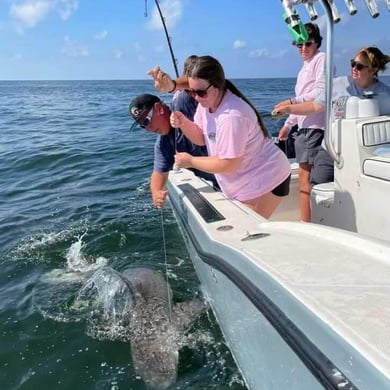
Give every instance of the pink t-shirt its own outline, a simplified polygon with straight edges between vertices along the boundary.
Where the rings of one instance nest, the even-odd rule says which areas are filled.
[[[256,114],[250,106],[240,98],[227,90],[216,112],[210,113],[208,109],[198,105],[193,121],[202,129],[209,155],[217,156],[221,159],[243,157],[241,164],[235,172],[215,174],[222,191],[229,197],[242,201],[253,199],[271,191],[287,178],[290,173],[290,165],[286,156],[269,138],[264,137],[257,120]]]

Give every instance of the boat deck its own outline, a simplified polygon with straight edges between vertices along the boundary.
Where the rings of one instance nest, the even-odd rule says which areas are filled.
[[[261,224],[258,228],[259,232],[270,235],[262,239],[261,245],[242,247],[241,250],[258,266],[268,273],[321,320],[326,323],[356,349],[390,377],[390,260],[388,248],[384,249],[381,243],[362,241],[353,234],[302,223],[284,223],[273,222]],[[290,313],[289,317],[294,317],[294,313]]]

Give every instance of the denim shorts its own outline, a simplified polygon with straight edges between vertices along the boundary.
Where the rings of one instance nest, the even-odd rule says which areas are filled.
[[[295,145],[296,161],[299,163],[307,163],[313,166],[315,157],[317,153],[321,146],[322,141],[324,136],[324,130],[315,128],[303,128],[298,130],[295,140]]]

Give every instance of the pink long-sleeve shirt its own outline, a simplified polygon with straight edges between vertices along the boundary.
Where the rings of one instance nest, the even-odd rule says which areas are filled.
[[[303,62],[303,65],[298,74],[295,89],[296,96],[293,99],[295,103],[300,103],[306,101],[314,101],[325,89],[325,53],[317,51],[312,58]],[[324,129],[325,123],[324,113],[316,113],[318,114],[302,115],[296,115],[292,114],[288,116],[287,121],[286,119],[285,124],[290,130],[294,125],[298,125],[298,128],[313,128]]]

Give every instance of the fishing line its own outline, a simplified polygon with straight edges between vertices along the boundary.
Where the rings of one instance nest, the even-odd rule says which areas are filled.
[[[164,17],[161,10],[158,0],[154,0],[157,9],[162,23],[171,57],[175,72],[176,77],[179,77],[179,74],[177,64],[177,60],[175,57],[171,43],[171,37],[169,36]],[[163,216],[163,207],[161,207],[161,219],[162,235],[164,255],[165,270],[166,274],[166,279],[168,287],[168,296],[169,316],[171,319],[171,308],[172,304],[171,299],[171,295],[169,285],[167,256],[165,234]],[[179,135],[179,130],[175,127],[175,142],[174,140],[175,154],[177,151],[177,139]],[[147,0],[145,0],[144,16],[147,17]]]
[[[164,255],[164,262],[165,266],[166,280],[168,288],[167,287],[168,297],[169,317],[171,319],[172,306],[172,302],[171,291],[169,284],[168,269],[167,255],[166,244],[165,233],[163,215],[163,207],[160,208],[162,234],[163,247]]]

